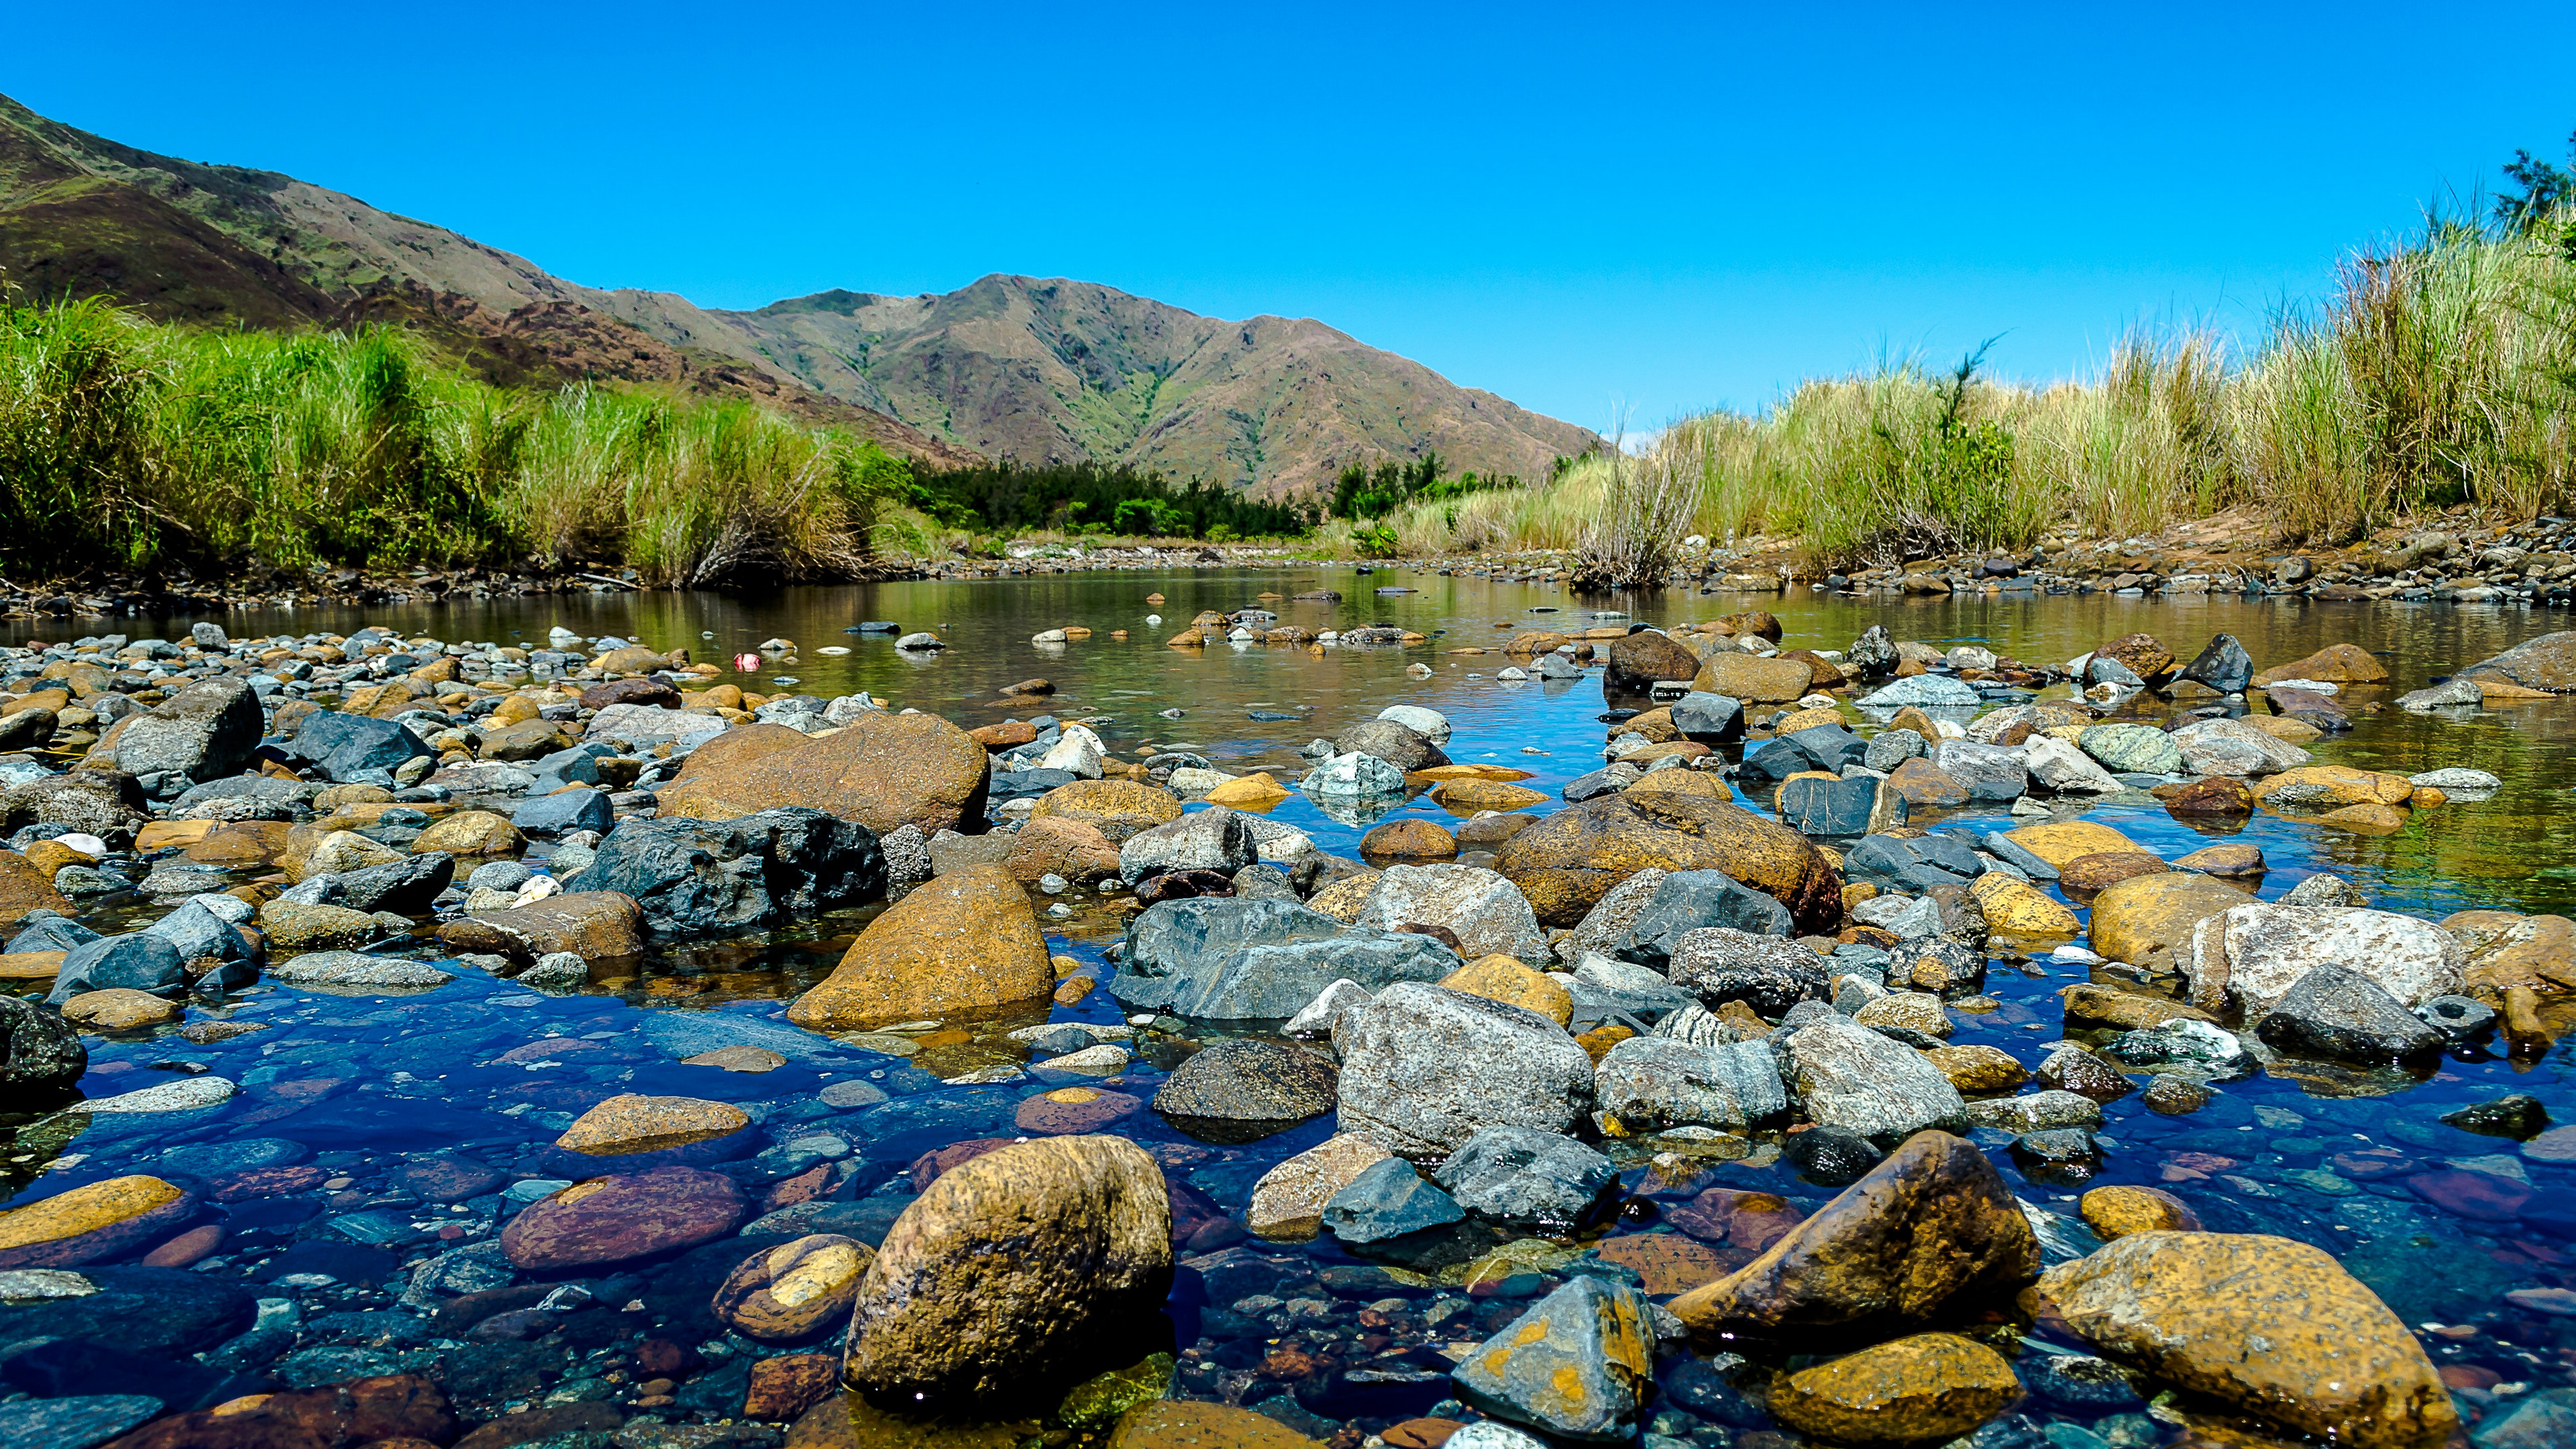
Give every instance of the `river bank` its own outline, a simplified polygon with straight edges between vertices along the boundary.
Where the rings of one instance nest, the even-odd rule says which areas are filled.
[[[1550,581],[1374,573],[1291,567],[897,582],[742,599],[655,593],[318,608],[1,652],[0,739],[61,746],[7,761],[11,1105],[0,1250],[0,1279],[0,1427],[33,1441],[204,1449],[370,1406],[380,1438],[647,1445],[1322,1444],[1777,1443],[1862,1422],[2010,1446],[2222,1442],[2224,1410],[2358,1443],[2328,1363],[2240,1286],[2137,1304],[2117,1275],[2328,1293],[2343,1343],[2405,1394],[2379,1443],[2545,1424],[2569,1395],[2567,1165],[2569,981],[2564,638],[2528,611],[2184,595],[1657,596],[1605,618]],[[1887,1289],[1866,1277],[1799,1299],[1779,1267],[1873,1242],[1925,1292],[1897,1325],[1850,1316]],[[2208,1344],[2274,1343],[2261,1393],[2210,1398],[2205,1364],[2147,1352],[2112,1325],[2138,1314]],[[930,1424],[879,1406],[1001,1375],[1019,1391]],[[2413,698],[2484,661],[2523,695]],[[1575,1374],[1597,1419],[1531,1387]],[[2194,956],[2197,927],[2225,916],[2225,959]]]

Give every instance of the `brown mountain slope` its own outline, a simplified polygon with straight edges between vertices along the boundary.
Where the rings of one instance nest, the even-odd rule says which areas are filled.
[[[0,96],[0,265],[66,292],[110,292],[171,319],[281,326],[304,320],[400,320],[494,379],[590,376],[764,398],[803,416],[845,422],[899,450],[950,462],[980,454],[1021,460],[1125,463],[1281,493],[1321,487],[1346,463],[1438,453],[1456,469],[1544,478],[1554,458],[1600,447],[1598,436],[1473,389],[1309,319],[1215,320],[1092,283],[993,275],[953,293],[902,297],[831,291],[746,312],[703,309],[672,293],[584,288],[522,258],[279,173],[175,160],[63,126]]]

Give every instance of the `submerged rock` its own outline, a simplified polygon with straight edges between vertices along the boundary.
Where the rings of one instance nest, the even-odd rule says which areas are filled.
[[[1523,1126],[1501,1125],[1481,1129],[1442,1165],[1434,1180],[1468,1211],[1493,1220],[1560,1232],[1569,1231],[1587,1218],[1618,1179],[1611,1159],[1590,1147],[1561,1135]]]
[[[1637,1289],[1587,1276],[1571,1279],[1462,1359],[1452,1375],[1461,1398],[1492,1415],[1528,1425],[1550,1435],[1590,1442],[1625,1443],[1637,1436],[1642,1408],[1653,1387],[1655,1335],[1650,1304]]]
[[[1812,843],[1783,826],[1730,803],[1665,791],[1616,794],[1564,809],[1515,834],[1498,853],[1496,869],[1522,890],[1543,925],[1573,926],[1618,883],[1644,867],[1678,871],[1714,869],[1781,902],[1800,929],[1828,929],[1839,922],[1841,875]]]
[[[1582,1048],[1555,1023],[1524,1009],[1408,981],[1390,986],[1374,999],[1343,1014],[1333,1038],[1342,1061],[1338,1102],[1343,1128],[1405,1156],[1446,1156],[1489,1125],[1520,1125],[1560,1134],[1571,1129],[1591,1103],[1593,1064]]]
[[[849,1029],[1045,998],[1056,983],[1045,938],[1028,895],[1004,866],[981,865],[938,877],[880,914],[853,942],[832,975],[789,1005],[788,1019],[811,1030]]]
[[[1952,1334],[1931,1333],[1900,1339],[1795,1372],[1776,1384],[1769,1400],[1770,1412],[1783,1426],[1840,1444],[1916,1444],[1942,1441],[1965,1435],[2022,1397],[2022,1387],[2008,1360],[1987,1346]]]

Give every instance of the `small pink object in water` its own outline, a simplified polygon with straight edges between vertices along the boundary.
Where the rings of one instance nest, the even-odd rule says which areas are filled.
[[[763,664],[761,656],[755,653],[743,653],[735,656],[733,661],[735,670],[745,672],[756,672]]]

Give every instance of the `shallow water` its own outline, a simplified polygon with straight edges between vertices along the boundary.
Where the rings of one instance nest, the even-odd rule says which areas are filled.
[[[1664,625],[1760,606],[1779,614],[1787,645],[1839,649],[1874,622],[1895,636],[2052,663],[2142,629],[2186,660],[2215,632],[2235,633],[2261,668],[2348,640],[2381,655],[2392,681],[2344,691],[2358,727],[2308,745],[2319,761],[2409,773],[2456,764],[2494,771],[2506,784],[2493,799],[2416,812],[2399,834],[2369,837],[2266,814],[2222,830],[2125,804],[2087,812],[2169,858],[2221,838],[2258,844],[2271,865],[2258,894],[2269,900],[2318,870],[2345,875],[2379,906],[2434,919],[2471,906],[2568,914],[2576,891],[2563,747],[2576,733],[2576,699],[2507,706],[2464,721],[2397,711],[2395,696],[2568,621],[2548,612],[2480,606],[2316,604],[2295,600],[1964,597],[1927,603],[1668,595],[1578,600],[1551,586],[1315,567],[1287,571],[1080,575],[787,591],[755,600],[701,595],[598,596],[223,616],[234,636],[384,626],[446,640],[538,643],[554,624],[723,660],[777,635],[799,647],[733,679],[751,689],[873,696],[978,725],[1038,710],[1091,721],[1122,759],[1154,747],[1197,750],[1227,771],[1302,775],[1297,748],[1396,703],[1428,705],[1453,720],[1452,758],[1524,768],[1547,793],[1601,764],[1600,681],[1503,683],[1501,654],[1448,655],[1528,627],[1579,629],[1602,607]],[[798,1033],[778,1015],[785,1000],[828,973],[864,916],[849,914],[759,939],[673,951],[586,994],[552,998],[470,971],[425,996],[341,998],[264,982],[228,1013],[267,1029],[204,1047],[175,1036],[91,1040],[90,1098],[203,1072],[240,1082],[243,1094],[206,1112],[35,1125],[0,1166],[20,1201],[131,1171],[227,1180],[229,1143],[297,1143],[313,1181],[225,1201],[229,1241],[200,1271],[298,1301],[306,1325],[265,1368],[290,1385],[442,1365],[469,1419],[548,1401],[634,1402],[638,1335],[709,1347],[670,1403],[633,1412],[717,1418],[741,1412],[739,1369],[767,1348],[724,1339],[704,1300],[749,1245],[728,1237],[675,1262],[588,1281],[598,1301],[534,1340],[465,1341],[384,1319],[312,1326],[335,1308],[388,1308],[411,1261],[486,1237],[516,1204],[487,1184],[451,1204],[425,1183],[423,1161],[458,1155],[523,1181],[560,1178],[547,1144],[589,1104],[618,1091],[736,1100],[798,1161],[859,1163],[838,1193],[891,1213],[917,1155],[952,1142],[1022,1131],[1029,1100],[1075,1079],[1056,1072],[961,1088],[940,1079],[1006,1059],[990,1024],[898,1057]],[[2182,1193],[2211,1228],[2280,1233],[2327,1246],[2414,1323],[2466,1327],[2425,1337],[2439,1363],[2491,1370],[2461,1376],[2474,1412],[2494,1382],[2563,1386],[2576,1322],[2505,1303],[2508,1289],[2576,1286],[2568,1246],[2508,1212],[2471,1217],[2408,1184],[2421,1171],[2463,1162],[2548,1197],[2576,1187],[2569,1171],[2435,1121],[2453,1108],[2518,1090],[2576,1114],[2564,1043],[2536,1063],[2465,1050],[2425,1078],[2294,1068],[2230,1086],[2201,1114],[2159,1118],[2130,1097],[2107,1106],[2102,1169],[2084,1182],[2026,1178],[2007,1151],[1993,1154],[2026,1201],[2070,1215],[2081,1188],[2123,1181]],[[1108,1128],[1149,1144],[1199,1221],[1189,1252],[1230,1251],[1176,1288],[1180,1396],[1250,1403],[1318,1438],[1377,1429],[1446,1398],[1445,1384],[1360,1390],[1334,1375],[1280,1367],[1281,1345],[1341,1366],[1481,1339],[1554,1281],[1544,1274],[1417,1287],[1365,1271],[1332,1244],[1231,1246],[1252,1185],[1272,1164],[1329,1136],[1329,1117],[1250,1145],[1200,1143],[1139,1108]],[[1414,649],[1166,648],[1192,615],[1319,586],[1343,591],[1340,605],[1268,601],[1286,622],[1324,629],[1388,621],[1434,636]],[[1995,1011],[1958,1017],[1953,1044],[1991,1043],[2032,1064],[2063,1031],[2054,989],[2086,972],[2042,963],[1989,971]],[[1712,1185],[1768,1189],[1807,1209],[1832,1196],[1758,1143],[1751,1158],[1663,1160],[1627,1150],[1629,1190],[1670,1202]],[[2018,1411],[2120,1444],[2170,1442],[2173,1427],[2035,1399]],[[677,1058],[752,1036],[792,1057],[765,1075],[680,1065]],[[1095,963],[1116,929],[1094,900],[1073,896],[1057,949]],[[1273,812],[1337,855],[1355,855],[1359,833],[1294,794]],[[867,619],[938,630],[955,647],[925,659],[844,629]],[[1165,1043],[1107,1087],[1143,1102],[1187,1047]],[[1727,1442],[1723,1405],[1657,1428],[1682,1443]],[[893,1096],[885,1105],[836,1107],[819,1094],[854,1078]],[[1114,1025],[1119,1007],[1097,992],[1052,1019]],[[1087,642],[1037,647],[1030,634],[1073,623],[1098,631]],[[1045,700],[1003,700],[999,688],[1037,676],[1057,685]],[[1701,1271],[1744,1255],[1694,1244],[1680,1256]],[[2000,807],[1915,823],[2015,824]],[[119,623],[126,634],[185,631],[181,620]],[[1648,1219],[1621,1223],[1613,1237],[1673,1233]]]

